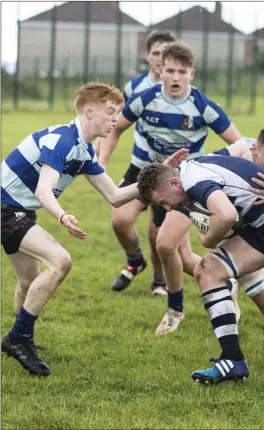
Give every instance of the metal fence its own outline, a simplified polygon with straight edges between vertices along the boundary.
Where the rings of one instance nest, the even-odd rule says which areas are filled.
[[[50,21],[29,26],[23,21],[17,21],[18,32],[17,41],[18,50],[15,74],[7,86],[3,96],[5,101],[12,94],[13,108],[36,106],[52,109],[58,103],[66,108],[71,106],[77,88],[83,83],[94,80],[108,81],[121,88],[128,79],[145,71],[147,66],[144,60],[144,39],[151,30],[159,28],[159,24],[147,27],[142,26],[135,32],[122,22],[122,13],[117,2],[115,21],[111,28],[106,25],[97,26],[92,22],[91,11],[92,2],[86,1],[83,22],[76,24],[72,23],[62,24],[57,18],[57,5],[50,12]],[[210,14],[206,9],[202,9],[202,30],[192,34],[184,29],[181,20],[182,13],[175,16],[175,28],[168,28],[175,36],[188,42],[192,48],[196,57],[196,76],[193,83],[209,96],[211,95],[220,97],[226,108],[240,110],[251,113],[255,113],[257,93],[264,96],[264,80],[263,71],[264,41],[260,39],[257,31],[249,37],[237,32],[230,25],[227,33],[212,32]],[[4,88],[6,74],[2,78]],[[26,49],[30,42],[32,49]]]

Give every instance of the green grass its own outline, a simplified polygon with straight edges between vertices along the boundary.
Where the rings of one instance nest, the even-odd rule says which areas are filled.
[[[79,178],[64,194],[60,200],[63,208],[75,214],[81,227],[87,231],[89,237],[83,242],[73,238],[50,216],[43,210],[39,210],[39,224],[49,231],[71,254],[73,259],[72,271],[43,311],[36,325],[35,342],[48,347],[41,355],[51,368],[53,376],[45,380],[31,377],[15,361],[3,355],[2,362],[2,429],[217,429],[262,429],[264,424],[263,390],[264,383],[263,368],[262,317],[253,303],[241,291],[240,298],[242,317],[239,325],[242,347],[250,365],[250,376],[246,383],[229,383],[212,387],[207,387],[194,384],[190,377],[192,371],[207,365],[207,358],[218,354],[219,349],[201,302],[197,285],[188,275],[184,276],[186,317],[177,333],[158,338],[154,333],[165,311],[166,298],[152,298],[150,294],[151,265],[134,281],[132,286],[122,293],[111,292],[111,282],[124,264],[124,257],[111,228],[110,206],[83,178]],[[71,113],[56,112],[50,113],[9,112],[2,116],[3,158],[30,132],[49,125],[68,122],[72,117]],[[9,330],[14,322],[13,300],[16,278],[7,258],[3,252],[2,261],[2,332]],[[117,182],[125,171],[130,160],[132,134],[129,130],[123,137],[110,163],[108,173]],[[235,115],[231,118],[244,136],[255,137],[263,124],[263,114],[259,108],[259,116],[244,116]],[[141,239],[141,245],[149,262],[149,251],[147,243],[147,211],[139,217],[137,224]],[[219,138],[210,132],[206,147],[207,151],[223,146]],[[193,249],[200,254],[204,251],[197,242],[196,232],[192,230]]]

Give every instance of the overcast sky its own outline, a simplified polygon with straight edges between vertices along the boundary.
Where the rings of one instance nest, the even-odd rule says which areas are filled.
[[[64,2],[24,2],[2,1],[2,63],[10,62],[14,62],[16,58],[16,40],[17,36],[16,23],[18,13],[21,20],[26,19],[52,7],[55,3],[58,5]],[[177,13],[180,9],[185,10],[195,5],[202,5],[212,12],[215,7],[215,2],[168,2],[164,1],[146,2],[120,2],[122,11],[126,13],[140,22],[145,25],[149,25],[151,19],[153,24]],[[227,22],[231,22],[236,28],[248,34],[258,28],[264,27],[264,2],[256,2],[252,1],[244,2],[239,1],[235,2],[222,2],[222,18]]]

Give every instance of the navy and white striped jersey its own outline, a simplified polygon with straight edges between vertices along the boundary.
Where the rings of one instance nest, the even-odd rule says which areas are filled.
[[[32,134],[25,138],[18,146],[2,163],[2,177],[1,198],[2,204],[32,210],[39,208],[41,206],[34,194],[38,183],[40,171],[43,163],[49,165],[60,173],[60,177],[56,185],[53,190],[53,193],[56,198],[65,190],[78,175],[85,173],[91,175],[97,175],[104,172],[103,168],[99,165],[95,152],[91,143],[86,144],[82,132],[79,120],[75,119],[70,124],[53,126],[43,129]]]
[[[207,200],[211,193],[217,190],[222,190],[235,207],[241,218],[244,222],[252,227],[261,229],[264,233],[264,205],[254,206],[254,202],[258,199],[264,199],[264,198],[248,190],[252,187],[261,189],[261,187],[251,181],[251,177],[256,177],[258,172],[264,173],[264,168],[248,160],[242,158],[226,156],[210,156],[200,157],[193,160],[182,162],[180,166],[180,176],[183,188],[191,199],[199,202],[203,207],[207,208]]]
[[[130,98],[123,109],[122,113],[128,121],[135,122],[140,118],[142,129],[141,135],[146,139],[149,146],[149,155],[152,162],[161,162],[180,148],[185,148],[189,150],[191,158],[203,155],[203,146],[208,133],[208,126],[218,134],[222,134],[230,126],[231,121],[219,106],[194,87],[190,87],[188,93],[184,99],[170,99],[164,94],[164,90],[162,84],[158,84]]]
[[[142,135],[142,121],[140,117],[135,125],[134,134],[134,144],[133,146],[131,163],[139,168],[143,168],[145,165],[149,164],[150,160],[148,154],[148,144],[146,140]],[[130,97],[146,89],[150,88],[156,84],[151,82],[149,73],[146,73],[134,78],[129,81],[125,86],[123,92],[125,99],[126,104]]]

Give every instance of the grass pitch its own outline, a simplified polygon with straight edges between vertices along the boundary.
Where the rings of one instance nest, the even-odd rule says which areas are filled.
[[[177,333],[159,337],[153,334],[166,309],[166,299],[160,297],[152,298],[150,293],[151,265],[122,293],[112,292],[111,283],[126,261],[112,230],[110,218],[111,206],[82,178],[78,178],[60,199],[63,208],[77,216],[80,225],[89,234],[85,242],[74,238],[42,209],[38,213],[38,222],[58,240],[72,255],[73,267],[68,277],[60,287],[37,321],[35,333],[35,342],[48,348],[40,354],[51,367],[52,376],[45,380],[29,376],[16,361],[3,354],[2,361],[2,429],[250,429],[263,428],[264,420],[263,393],[264,382],[263,369],[263,319],[255,306],[241,291],[240,298],[242,316],[239,326],[242,347],[250,366],[250,376],[245,383],[230,383],[209,387],[195,384],[190,377],[191,371],[207,366],[207,358],[218,355],[219,349],[201,302],[197,286],[191,277],[185,275],[184,288],[186,317]],[[72,118],[74,114],[59,112],[50,113],[10,112],[3,115],[2,130],[3,158],[28,134],[38,129],[54,124],[63,124]],[[13,300],[16,278],[7,257],[2,253],[2,334],[10,329],[14,321]],[[132,131],[127,131],[124,135],[109,165],[108,173],[117,183],[128,166],[132,145]],[[255,137],[263,125],[263,105],[256,116],[233,116],[232,120],[244,136]],[[137,224],[141,239],[141,247],[150,263],[147,240],[147,227],[148,213],[144,212],[139,218]],[[218,137],[210,133],[206,147],[207,152],[224,146]],[[200,255],[203,251],[196,238],[196,231],[191,230],[193,249]]]

